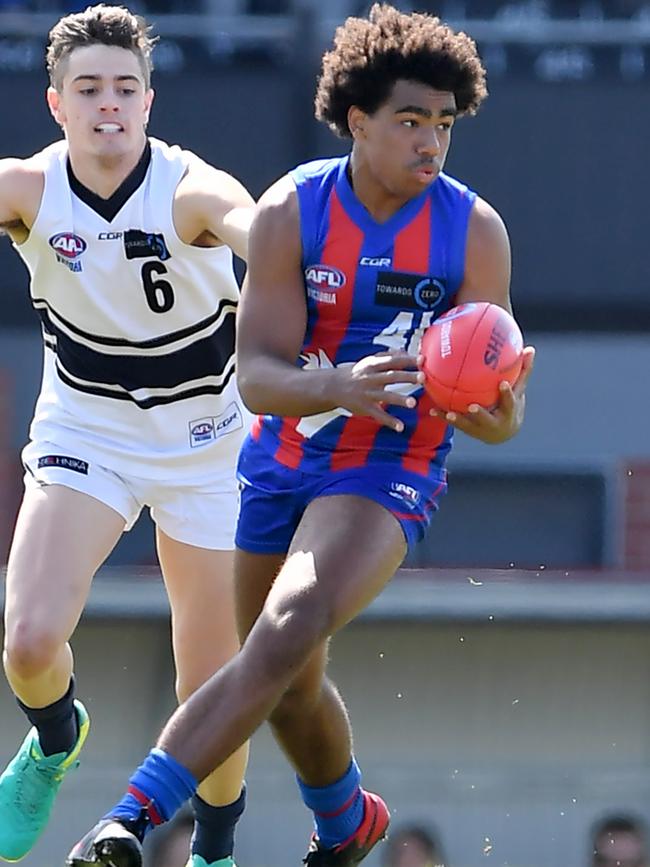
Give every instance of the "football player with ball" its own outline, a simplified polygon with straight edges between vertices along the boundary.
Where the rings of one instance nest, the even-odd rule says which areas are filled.
[[[408,551],[423,535],[446,487],[445,463],[455,426],[486,442],[503,442],[514,435],[522,424],[525,384],[532,368],[533,349],[524,349],[498,316],[509,309],[510,249],[504,224],[491,205],[442,171],[457,117],[474,113],[486,95],[485,74],[473,40],[428,15],[403,13],[388,5],[374,5],[368,18],[349,18],[337,31],[333,48],[324,57],[316,99],[316,115],[352,143],[349,155],[300,165],[272,186],[259,202],[249,241],[249,269],[239,313],[237,347],[239,383],[244,401],[258,416],[238,458],[242,494],[236,541],[236,589],[242,650],[171,716],[156,745],[129,781],[128,792],[69,853],[68,865],[96,864],[141,867],[141,838],[155,825],[168,820],[208,773],[227,759],[266,719],[296,773],[301,797],[314,816],[315,829],[305,860],[306,867],[354,867],[386,834],[390,814],[384,800],[363,788],[345,704],[326,672],[330,637],[362,611],[392,577]],[[452,396],[477,364],[459,365],[456,379],[446,380],[449,359],[458,359],[458,333],[473,349],[482,349],[487,378],[504,375],[495,407],[472,405],[445,417],[431,396],[438,379]],[[424,355],[418,359],[423,334],[457,305],[469,305],[437,344],[445,347],[441,365],[435,355],[436,331],[424,340]],[[502,367],[512,348],[522,368],[512,385]],[[496,306],[485,310],[479,323],[475,318],[480,301]],[[471,395],[483,399],[481,382]]]

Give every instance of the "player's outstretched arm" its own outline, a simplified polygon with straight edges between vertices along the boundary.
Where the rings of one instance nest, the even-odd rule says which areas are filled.
[[[0,159],[0,233],[9,234],[17,243],[25,240],[37,213],[43,189],[43,175],[31,161],[12,158]]]
[[[467,241],[464,281],[455,300],[460,304],[475,301],[486,301],[499,305],[512,314],[510,295],[511,259],[510,245],[507,230],[499,214],[484,200],[477,198],[470,217]],[[508,440],[518,432],[524,420],[526,386],[533,367],[535,351],[533,347],[527,346],[524,350],[522,370],[517,382],[512,386],[507,382],[501,383],[499,404],[494,410],[489,411],[477,405],[470,406],[469,412],[463,415],[453,412],[445,414],[435,410],[430,413],[442,417],[467,434],[489,444],[497,444]]]
[[[354,414],[371,416],[381,423],[400,429],[401,422],[385,411],[382,404],[411,405],[414,399],[387,389],[389,385],[402,382],[414,383],[422,381],[422,374],[416,368],[416,359],[403,353],[387,353],[362,359],[354,365],[334,367],[333,362],[318,351],[318,368],[298,368],[296,363],[302,349],[307,325],[307,305],[302,269],[302,253],[299,208],[295,186],[291,178],[285,177],[276,183],[260,200],[251,233],[249,248],[249,265],[238,316],[237,361],[239,389],[250,411],[293,417],[314,415],[341,407]]]
[[[215,168],[197,159],[179,185],[175,199],[174,212],[177,229],[182,238],[192,241],[207,233],[232,249],[234,253],[244,260],[248,260],[248,240],[255,207],[254,199],[241,183],[226,172]]]

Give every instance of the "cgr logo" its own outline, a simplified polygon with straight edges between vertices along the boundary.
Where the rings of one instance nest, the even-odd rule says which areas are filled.
[[[63,232],[53,235],[49,240],[49,244],[55,251],[59,255],[70,261],[78,259],[85,250],[87,246],[86,242],[79,236],[70,232]]]
[[[383,257],[372,257],[362,256],[359,262],[360,266],[383,267],[391,267],[391,259]]]
[[[121,231],[117,231],[113,232],[100,232],[98,235],[98,240],[104,241],[105,240],[118,240],[122,238],[123,234]]]
[[[226,428],[230,426],[238,417],[238,410],[236,409],[235,411],[225,418],[218,423],[215,428],[217,432],[222,431]]]
[[[320,264],[309,266],[305,272],[305,277],[308,284],[316,290],[326,290],[331,291],[336,290],[344,286],[346,282],[346,278],[343,272],[334,267]]]

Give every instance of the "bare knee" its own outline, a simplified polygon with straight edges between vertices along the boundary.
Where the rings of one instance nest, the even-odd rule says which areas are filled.
[[[56,632],[46,623],[22,619],[8,626],[5,637],[4,652],[3,660],[5,669],[24,680],[39,676],[53,666],[64,642],[60,634]]]
[[[174,641],[176,674],[175,691],[179,703],[184,702],[226,664],[231,660],[238,650],[236,643],[232,640],[215,643],[214,639],[203,639],[199,641],[186,630],[182,635],[177,634]]]
[[[187,700],[202,684],[189,679],[182,679],[177,676],[175,683],[175,692],[178,703],[181,704]]]
[[[263,651],[261,655],[261,663],[267,676],[273,678],[277,676],[285,679],[288,674],[297,675],[309,659],[314,650],[329,637],[334,620],[331,607],[326,600],[316,600],[306,596],[279,601],[265,607],[254,628],[255,639]]]

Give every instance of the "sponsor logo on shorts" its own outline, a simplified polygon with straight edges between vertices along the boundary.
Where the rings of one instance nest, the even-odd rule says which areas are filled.
[[[39,458],[36,466],[40,469],[48,467],[56,467],[87,475],[89,467],[88,462],[82,460],[74,457],[61,455],[47,455]]]
[[[206,417],[189,422],[189,431],[190,447],[195,448],[200,447],[221,437],[243,427],[243,420],[240,407],[233,401],[222,414],[218,416]]]
[[[190,423],[190,437],[191,445],[194,447],[210,441],[215,438],[215,432],[214,423],[211,418],[205,418]]]
[[[49,243],[56,255],[57,261],[65,265],[71,272],[80,272],[83,270],[80,258],[86,249],[87,245],[86,241],[79,236],[71,232],[61,232],[54,235],[49,238]]]
[[[421,493],[414,487],[402,482],[390,482],[389,495],[397,499],[410,510],[413,511],[418,508],[421,498]]]

